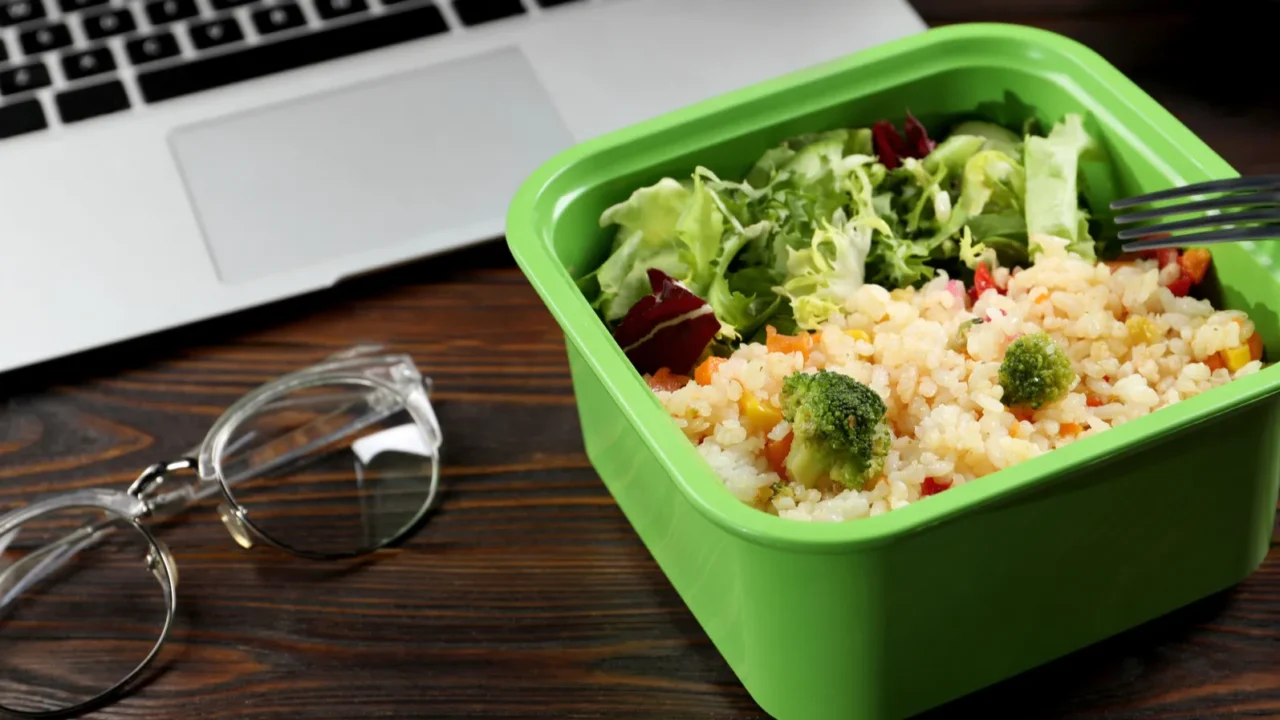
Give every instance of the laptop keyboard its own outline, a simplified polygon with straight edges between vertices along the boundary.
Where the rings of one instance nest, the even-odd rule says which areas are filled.
[[[42,130],[57,121],[67,125],[122,111],[139,104],[152,104],[396,44],[449,33],[452,18],[429,0],[43,0],[0,0],[0,139]],[[527,13],[523,0],[452,0],[447,8],[464,28]],[[538,9],[566,4],[572,0],[536,0]]]

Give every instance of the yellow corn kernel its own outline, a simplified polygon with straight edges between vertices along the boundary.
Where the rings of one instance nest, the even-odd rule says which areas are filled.
[[[1224,363],[1228,370],[1234,373],[1252,360],[1250,348],[1246,345],[1242,345],[1237,347],[1222,351],[1221,356]]]
[[[1157,337],[1156,329],[1153,322],[1145,316],[1134,316],[1128,318],[1125,323],[1131,344],[1147,344],[1153,342]]]
[[[763,506],[771,501],[775,494],[774,489],[770,486],[766,485],[758,488],[755,499],[757,504]]]
[[[871,337],[864,331],[860,329],[850,329],[845,331],[847,335],[848,335],[854,339],[869,342],[871,341]]]
[[[782,419],[781,411],[758,400],[752,393],[744,391],[739,401],[741,419],[744,427],[753,432],[767,432],[777,425]]]

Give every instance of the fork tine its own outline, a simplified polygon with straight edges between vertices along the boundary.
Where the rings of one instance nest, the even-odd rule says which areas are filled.
[[[1242,177],[1208,181],[1154,192],[1113,201],[1110,205],[1110,209],[1120,209],[1159,201],[1212,193],[1219,193],[1249,190],[1267,190],[1280,189],[1280,175],[1263,175],[1259,176]]]
[[[1124,240],[1184,230],[1208,228],[1245,222],[1280,221],[1280,209],[1269,209],[1265,210],[1249,211],[1202,216],[1189,219],[1147,226],[1128,228],[1117,232],[1118,239]]]
[[[1280,192],[1259,192],[1247,194],[1219,197],[1135,212],[1114,217],[1114,223],[1124,224],[1155,219],[1172,215],[1178,215],[1209,210],[1260,205],[1280,205]]]
[[[1280,239],[1280,226],[1269,225],[1264,226],[1236,229],[1220,230],[1147,240],[1138,240],[1122,245],[1123,252],[1135,252],[1165,248],[1179,248],[1237,242],[1249,240],[1271,240]]]

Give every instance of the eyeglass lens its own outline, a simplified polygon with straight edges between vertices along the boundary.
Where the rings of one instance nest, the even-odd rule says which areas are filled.
[[[0,707],[23,712],[59,711],[92,700],[125,679],[148,658],[161,639],[172,608],[168,604],[170,579],[151,539],[129,521],[100,508],[68,508],[38,516],[0,537]]]
[[[301,552],[338,557],[377,549],[411,527],[422,516],[434,493],[437,469],[434,448],[394,393],[362,383],[337,383],[309,386],[280,395],[230,429],[215,464],[229,493],[252,525],[279,545]]]

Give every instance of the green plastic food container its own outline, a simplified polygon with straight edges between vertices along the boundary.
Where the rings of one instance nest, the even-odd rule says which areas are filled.
[[[936,29],[688,107],[572,148],[544,165],[522,186],[508,214],[508,242],[520,266],[564,330],[588,456],[620,507],[716,647],[763,710],[782,719],[899,717],[916,713],[1059,657],[1239,582],[1261,563],[1270,545],[1280,473],[1280,368],[1275,366],[1129,423],[884,515],[833,524],[788,521],[751,508],[732,497],[667,415],[574,283],[606,257],[612,237],[597,224],[603,209],[667,174],[686,176],[700,163],[723,177],[740,176],[764,150],[791,135],[901,118],[905,107],[928,125],[1014,96],[1049,122],[1078,111],[1112,158],[1113,176],[1087,179],[1095,210],[1114,197],[1236,174],[1229,165],[1152,99],[1091,50],[1055,34],[1012,26],[977,24]],[[1215,304],[1249,312],[1272,359],[1280,343],[1274,245],[1214,247]]]

